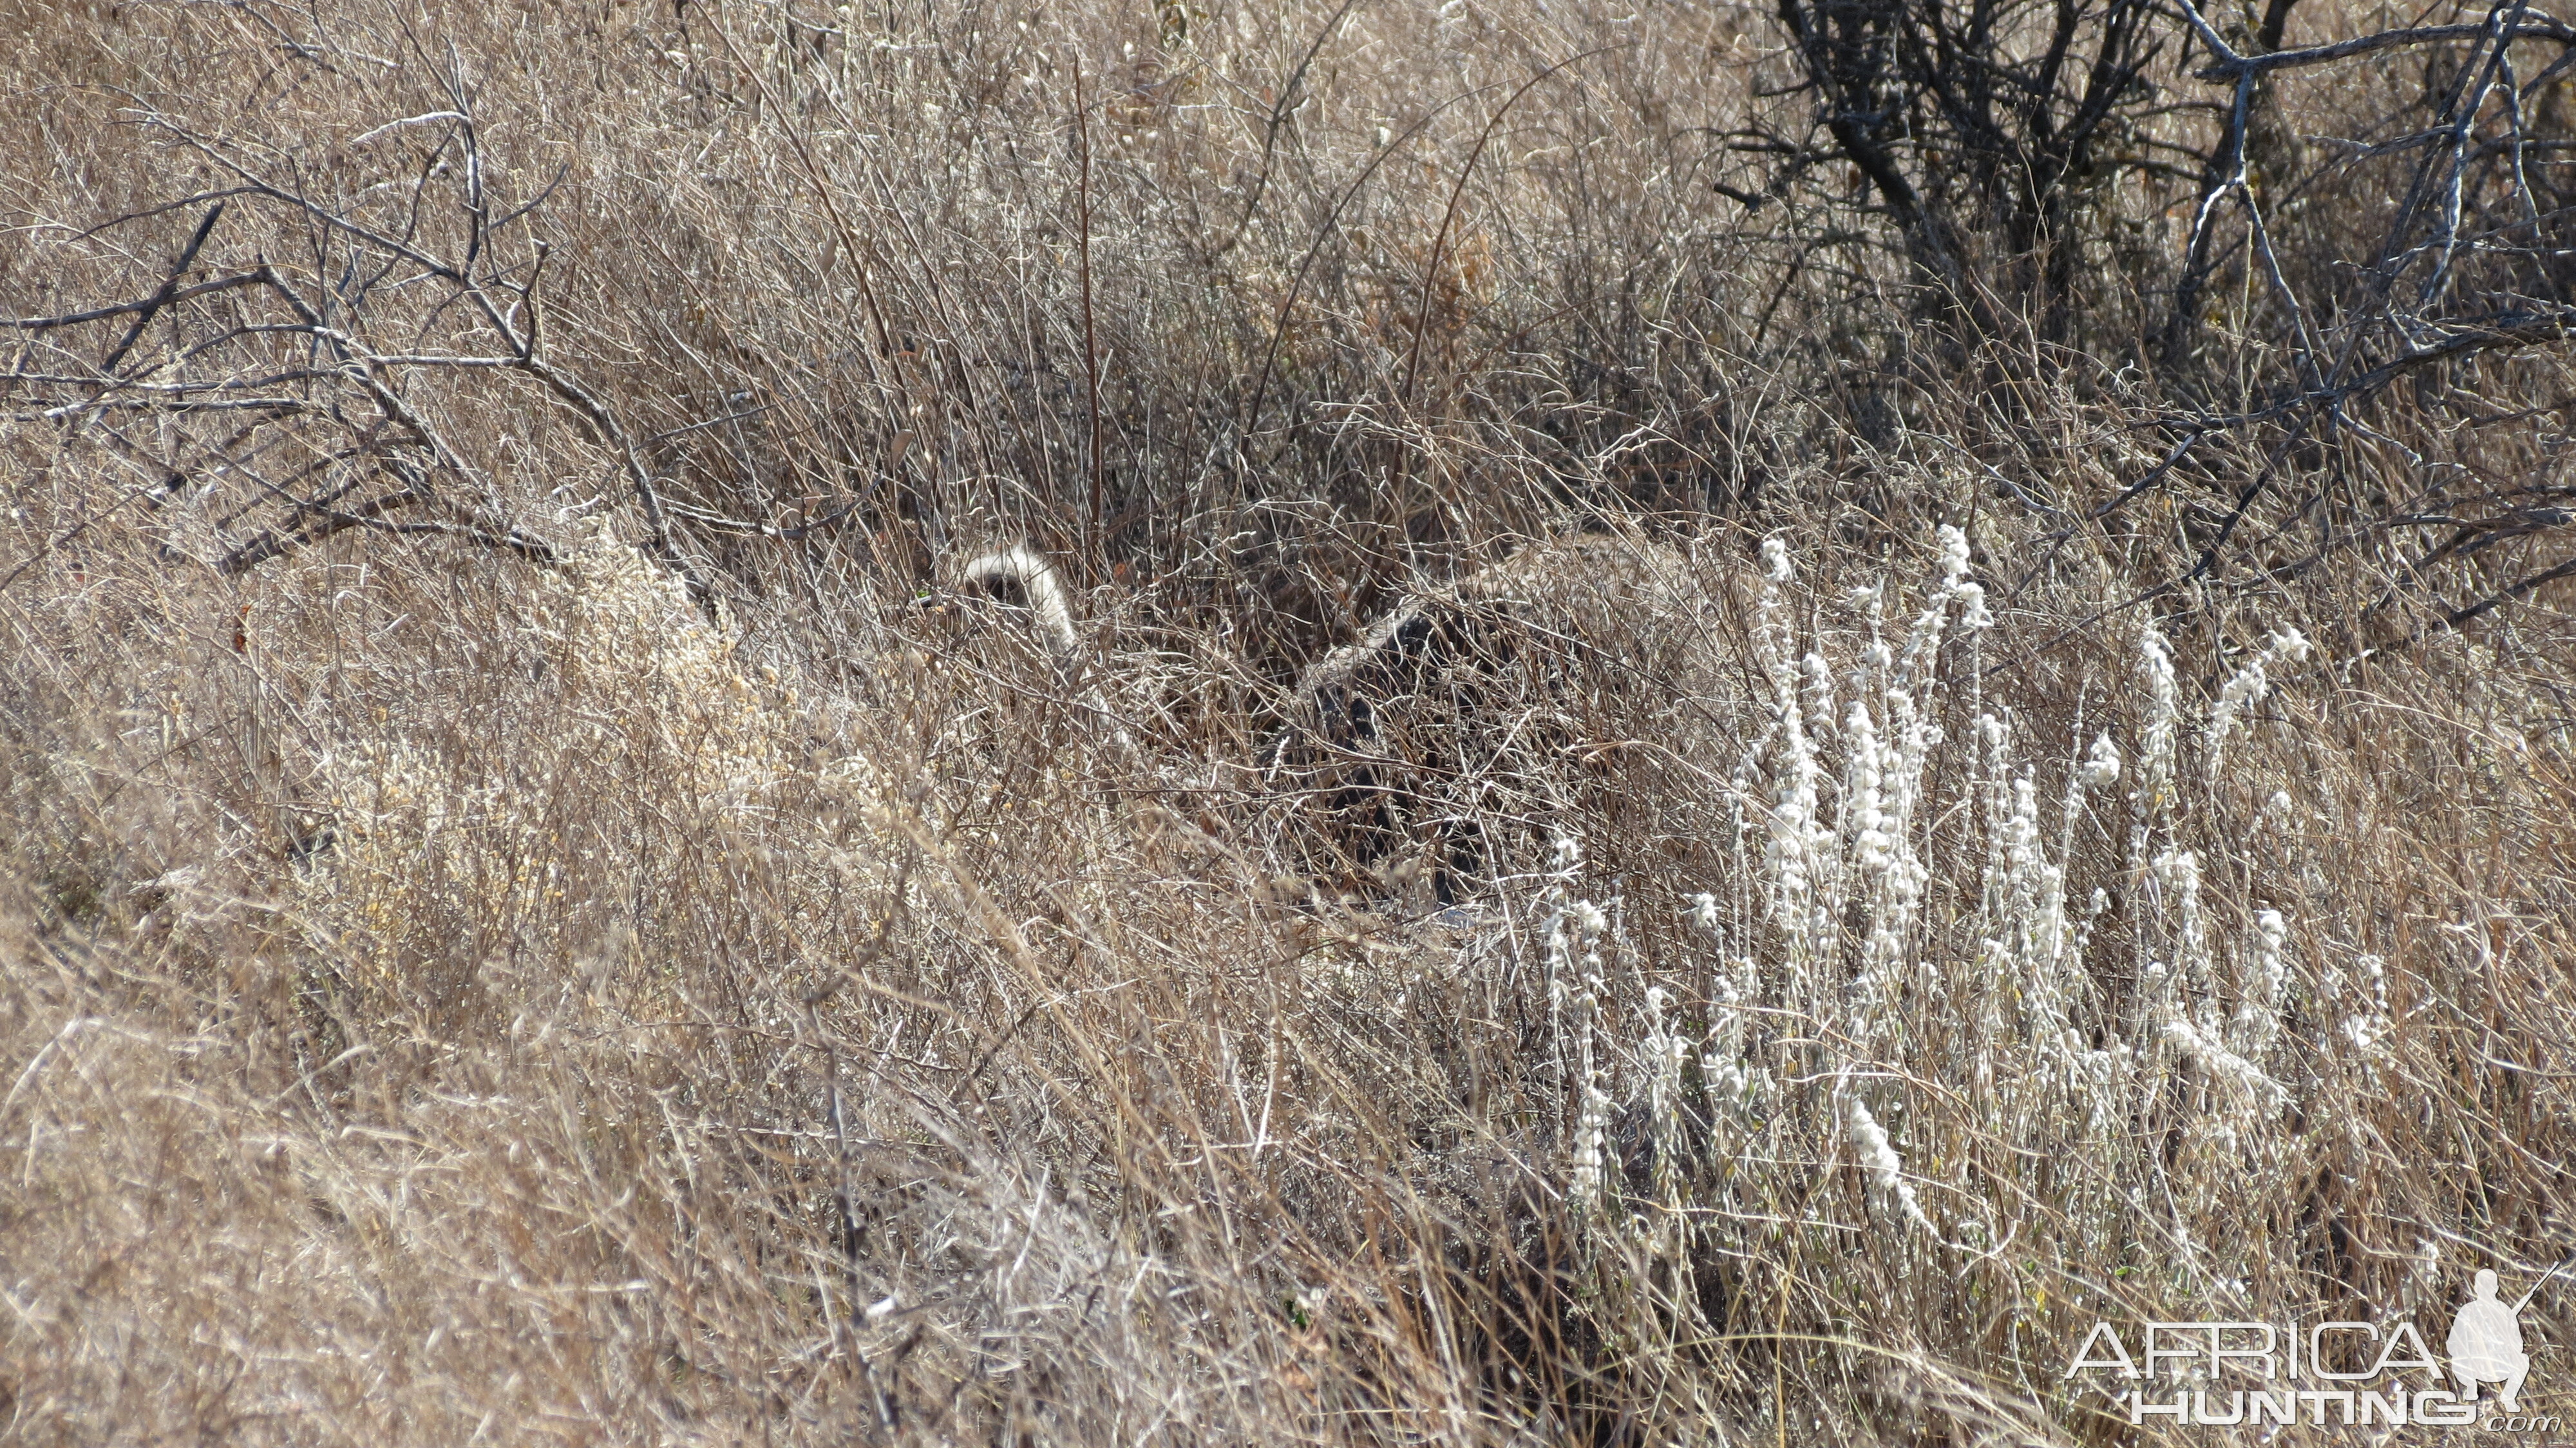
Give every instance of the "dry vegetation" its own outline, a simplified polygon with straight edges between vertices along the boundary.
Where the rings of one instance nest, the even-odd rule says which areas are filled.
[[[2233,9],[1873,0],[1628,7],[1540,0],[850,4],[0,4],[0,1442],[2122,1442],[2145,1438],[2062,1372],[2092,1322],[2443,1318],[2479,1266],[2523,1285],[2576,1247],[2571,555],[2567,25],[2521,3],[2400,15],[2333,0]],[[1027,541],[1057,560],[1078,618],[1072,656],[954,582],[977,552]],[[2528,1309],[2533,1406],[2569,1410],[2576,1288]]]

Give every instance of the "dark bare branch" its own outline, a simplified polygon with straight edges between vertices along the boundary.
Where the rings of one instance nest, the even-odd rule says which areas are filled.
[[[156,295],[137,308],[138,315],[129,330],[111,351],[98,370],[111,374],[142,335],[156,314],[173,300],[187,271],[194,265],[197,256],[228,203],[219,202],[210,208],[193,234]]]
[[[53,317],[25,318],[0,318],[0,328],[36,331],[55,329],[125,315],[157,312],[160,308],[204,296],[258,284],[264,279],[261,272],[253,271],[207,281],[142,300]]]
[[[2387,49],[2480,39],[2494,27],[2486,22],[2381,31],[2335,43],[2249,56],[2228,53],[2194,73],[2199,79],[2229,82],[2243,75],[2326,64]],[[2576,46],[2576,27],[2550,17],[2528,14],[2511,32],[2514,38],[2543,39]]]

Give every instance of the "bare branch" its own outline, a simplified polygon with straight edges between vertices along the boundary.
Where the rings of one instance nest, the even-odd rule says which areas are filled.
[[[234,576],[284,554],[355,527],[395,535],[445,537],[513,553],[548,566],[559,561],[553,546],[513,528],[494,528],[477,523],[434,520],[409,523],[387,522],[384,514],[433,500],[415,490],[405,489],[343,511],[300,504],[299,511],[318,516],[313,526],[264,532],[215,563],[217,573]]]
[[[0,318],[0,328],[39,331],[75,325],[122,315],[157,312],[160,308],[204,296],[260,283],[264,279],[260,272],[254,271],[216,279],[177,289],[148,299],[53,317],[23,318]]]
[[[166,280],[155,296],[139,307],[135,322],[100,366],[100,372],[112,372],[139,339],[155,315],[173,300],[185,274],[193,265],[199,252],[229,202],[219,202],[211,207],[189,240]]]
[[[2220,59],[2194,73],[2200,80],[2229,81],[2245,75],[2325,64],[2391,48],[2479,39],[2492,29],[2490,22],[2482,22],[2388,30],[2329,44],[2248,56],[2226,53]],[[2513,38],[2538,38],[2576,45],[2576,27],[2551,17],[2527,14],[2511,31]]]

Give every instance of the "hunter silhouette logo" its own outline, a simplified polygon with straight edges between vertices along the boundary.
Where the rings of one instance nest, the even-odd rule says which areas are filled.
[[[2250,1321],[2148,1322],[2136,1325],[2127,1341],[2112,1323],[2098,1321],[2065,1370],[2067,1379],[2089,1374],[2133,1426],[2163,1418],[2175,1426],[2246,1426],[2479,1427],[2494,1432],[2555,1434],[2566,1425],[2560,1416],[2523,1416],[2519,1398],[2531,1366],[2518,1315],[2572,1263],[2561,1262],[2510,1304],[2498,1299],[2498,1273],[2481,1269],[2451,1320],[2443,1361],[2408,1320],[2321,1320],[2287,1327]],[[2480,1387],[2495,1389],[2481,1416]]]
[[[2529,1358],[2523,1349],[2518,1318],[2540,1288],[2564,1266],[2555,1267],[2509,1308],[2497,1300],[2497,1273],[2481,1269],[2474,1278],[2474,1296],[2462,1306],[2454,1320],[2446,1342],[2454,1378],[2464,1401],[2476,1400],[2481,1383],[2499,1384],[2501,1408],[2508,1414],[2518,1412],[2518,1395],[2529,1369]]]

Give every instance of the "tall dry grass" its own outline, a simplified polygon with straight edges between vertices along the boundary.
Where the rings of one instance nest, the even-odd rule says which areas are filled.
[[[178,6],[11,8],[0,92],[0,312],[27,319],[150,296],[218,200],[191,277],[276,276],[174,305],[133,343],[167,393],[84,382],[134,315],[19,333],[9,396],[0,527],[0,1434],[12,1441],[2119,1441],[2132,1435],[2062,1371],[2092,1321],[2440,1317],[2481,1265],[2525,1281],[2569,1251],[2569,637],[2551,588],[2444,623],[2556,557],[2547,519],[2436,552],[2468,522],[2564,492],[2548,401],[2560,361],[2468,363],[2310,446],[2248,435],[2080,528],[2162,458],[2155,386],[2110,349],[1931,337],[1893,244],[1823,239],[1870,216],[1712,201],[1782,64],[1759,11],[1455,4],[1410,9]],[[1296,671],[1394,602],[1582,531],[1524,623],[1563,646],[1492,674],[1432,673],[1493,754],[1376,774],[1491,842],[1451,909],[1382,857],[1313,879],[1348,841],[1271,776]],[[1066,666],[1007,613],[942,601],[968,554],[1029,537],[1072,581],[1084,647]],[[2213,317],[2199,393],[2253,395],[2272,365],[2254,288]],[[2174,588],[2273,449],[2302,482],[2252,501],[2240,552]],[[2557,1402],[2570,1298],[2530,1307],[2534,1402]],[[2144,200],[2124,243],[2152,270],[2175,223]],[[2359,90],[2313,101],[2320,131],[2376,103]]]

